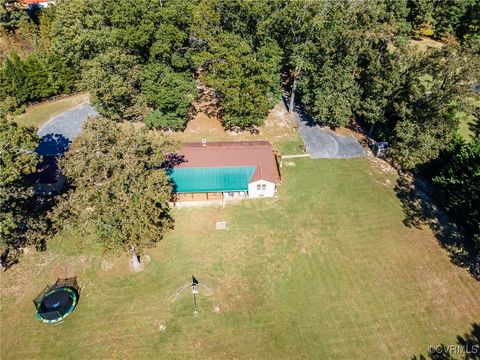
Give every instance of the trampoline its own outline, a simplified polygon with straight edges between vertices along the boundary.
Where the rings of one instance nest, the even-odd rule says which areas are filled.
[[[70,278],[66,279],[58,279],[54,285],[50,286],[47,285],[43,291],[33,300],[36,310],[36,315],[39,320],[45,323],[56,323],[61,321],[73,312],[77,305],[79,298],[79,287],[75,278]]]

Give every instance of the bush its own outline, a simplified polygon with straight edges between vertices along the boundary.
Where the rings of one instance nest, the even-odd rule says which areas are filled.
[[[181,130],[185,128],[187,122],[187,118],[183,116],[179,116],[178,114],[174,113],[168,113],[164,114],[158,110],[154,110],[144,118],[144,123],[148,126],[146,127],[165,130]]]

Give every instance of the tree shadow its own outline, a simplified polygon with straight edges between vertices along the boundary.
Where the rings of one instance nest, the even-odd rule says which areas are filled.
[[[434,360],[450,360],[454,359],[473,360],[480,360],[480,323],[471,323],[472,328],[470,332],[463,335],[464,336],[458,335],[456,340],[456,344],[451,344],[447,345],[443,344],[429,346],[428,353],[425,357],[423,354],[413,356],[410,360],[425,360],[429,359]]]
[[[165,156],[165,160],[162,162],[161,167],[162,168],[166,171],[167,175],[170,175],[174,168],[175,167],[185,162],[187,162],[184,155],[181,155],[177,153],[170,153]]]
[[[317,121],[305,111],[301,105],[296,101],[293,107],[294,112],[298,115],[300,122],[304,123],[305,125],[310,127],[314,127],[317,125],[322,125],[321,123]],[[286,95],[282,95],[282,100],[286,109],[290,112],[289,105],[289,99]]]
[[[176,184],[172,179],[171,176],[173,171],[175,167],[185,162],[187,162],[184,155],[181,155],[177,153],[171,153],[167,154],[161,166],[165,171],[167,175],[169,178],[169,182],[172,188],[171,199],[171,201],[175,202],[176,200],[176,196],[178,188]]]
[[[36,150],[37,153],[43,156],[62,156],[68,149],[70,145],[71,141],[67,138],[61,134],[55,134],[51,133],[45,135],[41,137],[39,145]]]
[[[317,126],[318,125],[322,126],[322,123],[317,121],[303,109],[303,107],[298,104],[295,104],[295,111],[298,115],[301,122],[303,122],[306,126],[313,127]]]
[[[395,187],[396,196],[400,199],[404,215],[403,223],[408,227],[414,227],[420,229],[426,225],[431,229],[440,245],[448,251],[451,262],[458,266],[467,268],[472,276],[480,281],[479,255],[477,251],[473,248],[469,233],[462,227],[457,224],[440,208],[435,203],[431,194],[432,188],[426,179],[418,175],[411,176],[401,175],[400,176]]]

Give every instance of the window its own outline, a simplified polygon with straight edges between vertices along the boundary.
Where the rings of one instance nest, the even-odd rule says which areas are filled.
[[[266,184],[257,184],[257,190],[266,190]]]

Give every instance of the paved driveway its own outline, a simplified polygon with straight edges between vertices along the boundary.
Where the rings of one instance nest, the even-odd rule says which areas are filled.
[[[351,158],[364,156],[368,153],[353,136],[341,136],[328,129],[318,126],[300,107],[296,106],[294,114],[295,119],[299,126],[299,130],[306,146],[308,152],[313,159],[322,158]]]
[[[61,114],[51,119],[41,127],[37,133],[40,138],[40,144],[36,151],[41,155],[46,156],[54,156],[61,155],[67,150],[70,143],[81,131],[83,122],[88,119],[89,116],[95,116],[99,114],[96,111],[89,103],[85,103]]]

